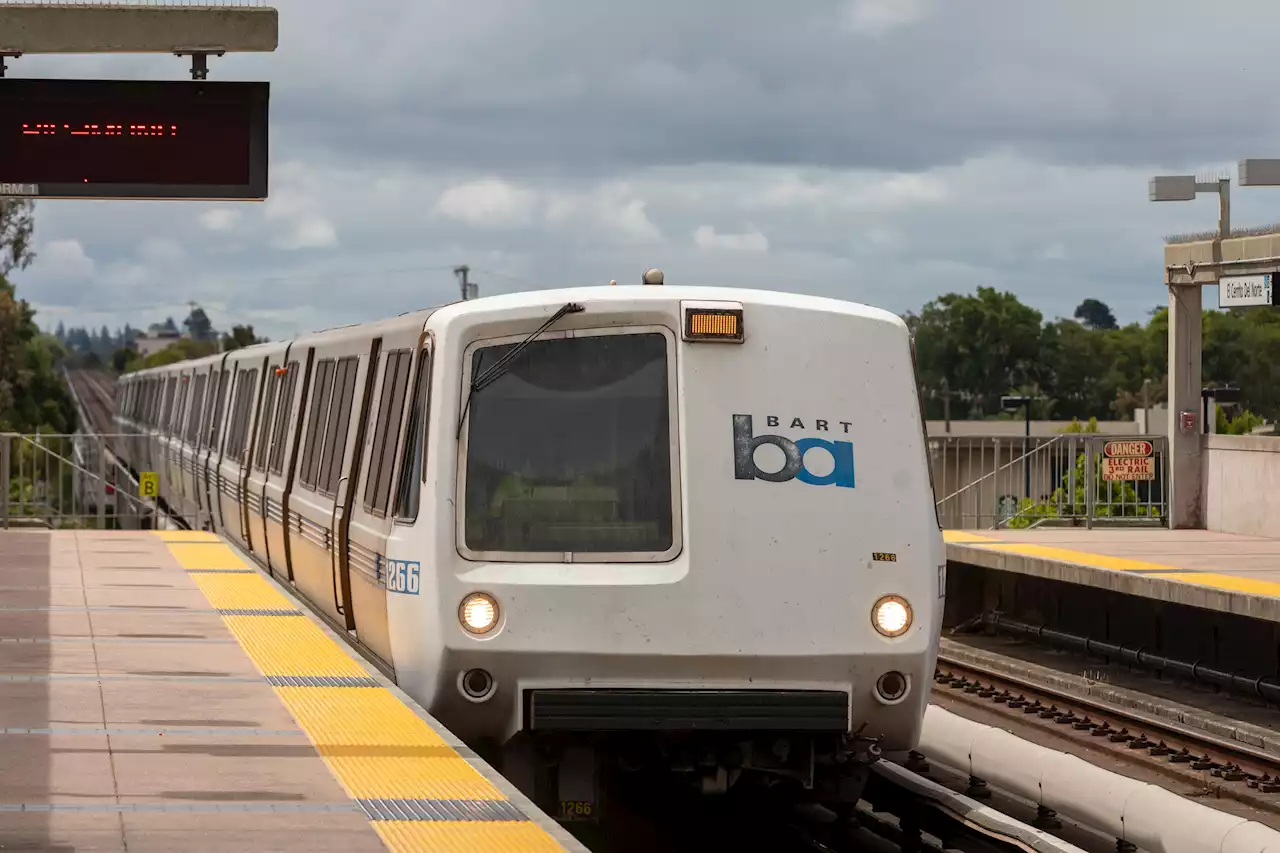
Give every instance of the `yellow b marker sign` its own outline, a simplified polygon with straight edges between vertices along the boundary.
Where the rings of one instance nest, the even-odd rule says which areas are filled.
[[[158,497],[159,478],[157,472],[141,472],[139,476],[140,494],[143,497]]]

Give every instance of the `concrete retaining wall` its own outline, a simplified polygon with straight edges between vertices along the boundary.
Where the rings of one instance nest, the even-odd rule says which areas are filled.
[[[1280,538],[1280,506],[1274,504],[1280,500],[1280,437],[1207,435],[1203,439],[1202,463],[1204,467],[1202,505],[1205,509],[1205,525],[1208,530],[1234,534]]]

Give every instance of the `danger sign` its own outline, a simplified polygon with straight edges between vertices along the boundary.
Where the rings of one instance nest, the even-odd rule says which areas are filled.
[[[1142,480],[1153,480],[1155,476],[1155,459],[1151,457],[1124,456],[1126,457],[1108,457],[1103,460],[1102,471],[1103,480],[1109,481]]]
[[[1150,457],[1153,452],[1153,447],[1151,442],[1143,440],[1122,440],[1107,442],[1104,446],[1104,456],[1108,458],[1140,457]]]

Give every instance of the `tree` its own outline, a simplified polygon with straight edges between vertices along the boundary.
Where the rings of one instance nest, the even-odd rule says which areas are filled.
[[[1087,298],[1075,309],[1074,317],[1088,328],[1099,330],[1113,330],[1118,328],[1115,318],[1111,310],[1104,302],[1091,298]]]
[[[55,366],[60,345],[53,337],[41,334],[34,320],[35,313],[25,300],[18,299],[13,285],[0,275],[0,429],[22,432],[36,431],[68,433],[75,429],[74,404]]]
[[[954,392],[972,417],[1000,411],[999,397],[1012,389],[1041,379],[1042,316],[1039,312],[1022,304],[1012,293],[999,293],[993,288],[980,287],[975,295],[947,294],[925,305],[918,316],[908,314],[906,321],[916,337],[917,363],[921,383],[926,389],[937,390],[945,386]],[[929,401],[933,409],[942,401]],[[957,410],[952,417],[964,417]]]
[[[0,199],[0,278],[4,277],[14,270],[22,270],[28,267],[35,258],[35,253],[32,247],[34,224],[34,205],[30,201],[18,199]]]
[[[200,341],[213,339],[215,335],[211,322],[203,309],[197,306],[193,308],[189,315],[182,323],[192,338]]]
[[[113,352],[111,359],[111,365],[115,372],[119,374],[123,374],[130,371],[130,363],[137,360],[137,354],[126,347],[121,347]]]
[[[223,351],[230,351],[259,343],[265,343],[269,339],[256,337],[252,325],[237,325],[232,328],[232,333],[223,336]]]

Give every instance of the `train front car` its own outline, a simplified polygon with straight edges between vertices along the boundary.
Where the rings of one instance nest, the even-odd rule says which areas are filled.
[[[459,736],[506,742],[504,770],[541,792],[546,786],[521,776],[530,747],[560,766],[559,793],[543,798],[573,812],[593,809],[575,767],[595,774],[581,748],[691,769],[710,790],[751,779],[783,780],[824,800],[854,796],[879,750],[906,750],[916,745],[936,657],[945,558],[934,508],[908,331],[895,315],[851,303],[772,292],[640,286],[518,294],[443,308],[427,323],[436,351],[424,482],[435,517],[392,555],[424,554],[417,583],[388,581],[397,677]]]

